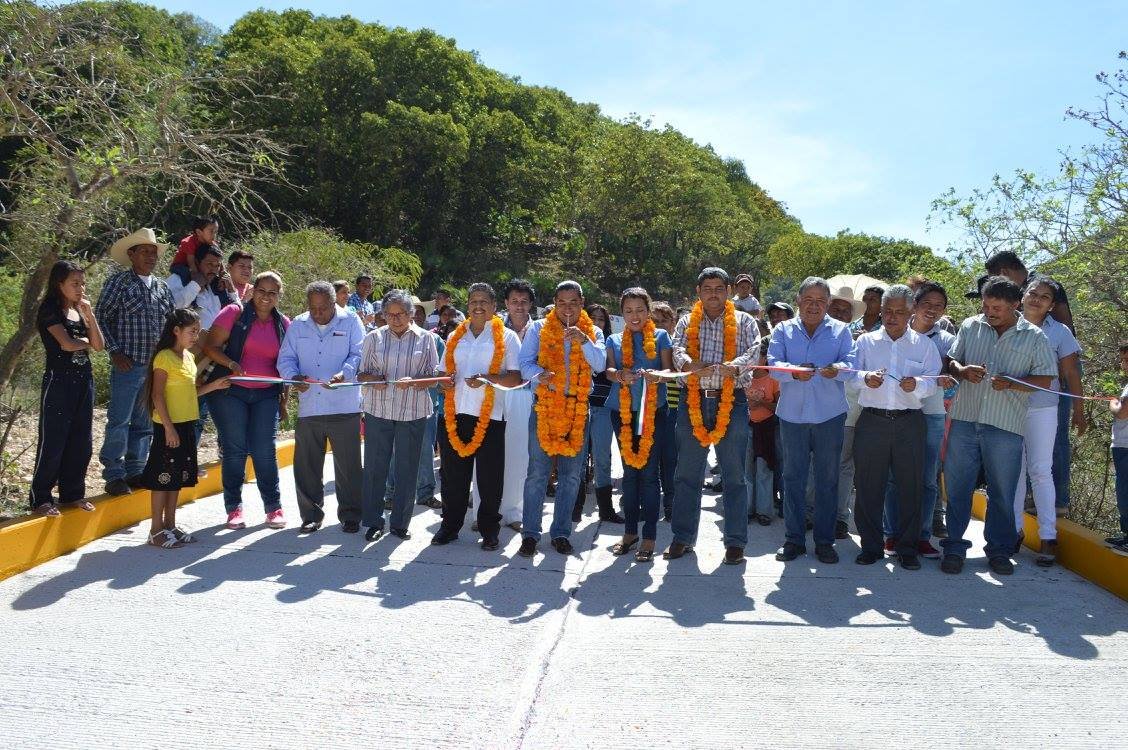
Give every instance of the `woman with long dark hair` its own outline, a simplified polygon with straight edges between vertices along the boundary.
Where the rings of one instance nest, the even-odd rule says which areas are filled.
[[[281,505],[275,441],[279,410],[286,396],[281,386],[273,384],[242,383],[208,395],[208,404],[216,426],[222,451],[222,471],[227,527],[231,529],[245,529],[241,493],[245,477],[247,456],[251,457],[258,489],[263,501],[267,525],[272,528],[284,528],[286,524]],[[284,288],[280,276],[271,270],[255,276],[251,302],[226,306],[212,324],[204,350],[216,366],[209,378],[241,374],[278,377],[277,361],[282,340],[290,321],[276,309]]]
[[[60,260],[51,268],[46,293],[37,311],[37,327],[45,352],[45,369],[41,386],[37,452],[29,499],[32,511],[49,516],[59,516],[59,505],[94,511],[94,506],[85,500],[85,476],[92,454],[92,428],[94,385],[89,352],[104,350],[103,337],[91,305],[85,294],[85,274],[81,267],[71,261]],[[58,485],[58,501],[52,495],[52,488]]]

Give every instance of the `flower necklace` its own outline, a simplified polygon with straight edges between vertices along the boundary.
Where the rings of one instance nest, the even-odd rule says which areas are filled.
[[[463,443],[457,434],[456,419],[457,412],[454,394],[445,399],[444,420],[449,442],[459,456],[465,458],[475,453],[483,442],[491,417],[495,396],[495,389],[487,384],[483,402],[471,440],[467,443]],[[499,317],[494,316],[490,322],[494,348],[488,374],[495,375],[501,374],[501,366],[505,356],[504,325]],[[445,371],[452,374],[456,371],[454,354],[459,342],[469,329],[471,320],[467,319],[458,326],[448,339],[444,359]]]
[[[702,446],[707,447],[723,438],[727,430],[734,401],[734,384],[732,378],[724,378],[722,382],[722,393],[714,427],[711,432],[705,428],[701,410],[700,375],[694,373],[687,378],[687,409],[694,435]],[[735,358],[737,346],[737,331],[735,307],[731,300],[727,300],[725,306],[723,321],[723,361],[728,362]],[[686,337],[686,352],[695,362],[699,357],[701,348],[699,335],[701,322],[704,315],[702,304],[699,300],[694,306],[690,315],[685,333]]]
[[[632,398],[630,387],[625,383],[620,383],[619,403],[621,427],[619,438],[621,456],[624,463],[636,469],[641,469],[646,465],[652,449],[654,440],[654,427],[657,405],[657,387],[646,388],[646,401],[642,404],[643,414],[643,433],[640,437],[637,452],[634,448],[632,424]],[[656,359],[655,325],[652,320],[647,320],[642,330],[643,348],[646,355],[651,360]],[[622,366],[624,370],[632,368],[633,362],[633,332],[628,329],[622,333]]]
[[[570,379],[561,386],[550,390],[546,384],[538,386],[536,406],[538,439],[544,452],[551,456],[575,456],[582,447],[587,416],[586,401],[591,388],[591,368],[580,350],[572,348]],[[565,361],[564,326],[553,309],[546,317],[546,321],[540,332],[538,363],[545,370],[556,374],[558,381],[569,370]],[[581,311],[576,325],[594,343],[596,336],[594,326],[586,311]],[[583,398],[583,409],[578,405]]]

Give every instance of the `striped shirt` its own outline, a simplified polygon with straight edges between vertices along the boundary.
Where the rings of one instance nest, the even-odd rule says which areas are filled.
[[[152,275],[150,285],[131,269],[112,275],[104,285],[95,307],[95,314],[103,334],[106,350],[111,353],[120,352],[132,359],[135,365],[146,365],[154,354],[153,350],[163,328],[166,316],[176,306],[171,292],[163,280]]]
[[[385,325],[367,333],[362,343],[359,374],[373,375],[382,380],[397,380],[405,377],[416,378],[433,377],[439,364],[435,336],[412,323],[402,336],[396,336]],[[388,387],[382,390],[371,387],[361,387],[363,410],[376,417],[396,421],[411,421],[429,417],[435,412],[431,395],[427,389]]]
[[[759,330],[755,317],[737,309],[735,314],[737,327],[737,356],[732,360],[732,364],[741,367],[756,363],[759,353]],[[724,363],[724,314],[713,319],[703,314],[699,329],[699,362]],[[673,339],[673,366],[682,371],[692,361],[686,350],[686,330],[689,324],[689,314],[681,317],[675,327]],[[723,378],[718,371],[700,378],[699,387],[703,389],[716,389],[721,387]],[[737,379],[736,385],[739,389],[750,382],[750,373],[745,373]]]
[[[986,320],[983,314],[967,318],[961,326],[948,356],[962,365],[980,365],[986,368],[988,375],[978,384],[962,380],[949,415],[954,420],[982,423],[1021,435],[1025,429],[1029,393],[1012,389],[997,391],[992,388],[990,375],[1007,375],[1018,378],[1030,376],[1055,376],[1058,372],[1058,365],[1045,334],[1036,326],[1021,318],[1000,336]]]

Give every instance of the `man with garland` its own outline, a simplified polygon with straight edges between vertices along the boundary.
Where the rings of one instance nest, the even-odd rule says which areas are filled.
[[[518,553],[524,557],[534,557],[541,534],[544,500],[554,457],[556,461],[557,482],[552,523],[549,532],[553,547],[562,555],[573,551],[569,538],[572,526],[571,514],[586,463],[587,425],[587,397],[592,387],[592,376],[606,368],[606,350],[602,332],[595,328],[585,310],[582,286],[570,280],[557,284],[553,309],[541,320],[534,321],[524,337],[519,358],[522,378],[536,384],[535,401],[529,424],[529,466],[524,488],[523,511],[523,540]]]
[[[755,317],[737,309],[732,300],[732,282],[726,270],[709,266],[699,273],[696,290],[699,298],[690,313],[679,320],[674,330],[673,363],[678,370],[689,373],[679,411],[675,435],[679,448],[672,518],[673,541],[663,556],[667,560],[677,559],[691,551],[696,543],[701,511],[701,492],[709,447],[714,445],[721,472],[724,525],[725,564],[738,564],[743,561],[747,535],[748,496],[744,476],[744,465],[749,433],[746,397],[742,386],[749,377],[746,368],[754,364],[759,345],[759,332]]]

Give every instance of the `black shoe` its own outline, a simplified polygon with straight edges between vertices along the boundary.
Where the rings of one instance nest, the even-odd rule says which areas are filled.
[[[1014,571],[1014,567],[1012,561],[1006,557],[999,556],[990,558],[988,562],[990,568],[996,575],[1011,575]]]
[[[574,551],[572,545],[568,539],[564,537],[560,537],[552,540],[552,546],[559,554],[566,555],[571,555]]]
[[[481,549],[487,551],[496,551],[499,547],[499,540],[496,538],[487,538],[482,540],[481,545]]]
[[[838,519],[835,524],[835,538],[839,540],[849,539],[849,528],[847,522]]]
[[[599,511],[599,520],[608,523],[620,524],[625,523],[625,519],[615,510],[612,501],[612,486],[596,488],[595,492]]]
[[[106,483],[105,488],[106,494],[113,496],[121,496],[130,494],[132,490],[125,479],[114,479]]]
[[[141,474],[125,478],[126,483],[132,490],[144,489],[143,480]]]
[[[377,527],[373,526],[368,528],[365,534],[365,539],[370,542],[375,541],[381,537],[384,533],[384,527]]]
[[[663,559],[668,560],[676,560],[693,551],[691,546],[678,542],[673,542],[667,550],[662,555]]]
[[[785,542],[783,546],[776,552],[775,559],[778,561],[788,562],[798,558],[798,557],[806,554],[806,550],[804,546],[790,542]]]
[[[820,544],[816,546],[816,556],[819,562],[826,564],[835,564],[839,562],[839,556],[832,544]]]
[[[772,519],[770,515],[766,514],[757,514],[755,518],[759,525],[764,526],[770,526],[772,523]]]
[[[531,558],[535,556],[537,549],[537,539],[530,537],[525,537],[522,541],[521,545],[518,551],[519,556],[527,558]]]
[[[871,565],[884,559],[884,552],[873,552],[863,550],[855,559],[856,564],[863,565]]]
[[[405,528],[393,528],[390,533],[395,536],[403,540],[409,540],[411,537],[409,530]]]
[[[423,499],[417,500],[416,504],[428,507],[434,509],[442,509],[442,502],[433,496]]]
[[[945,554],[941,561],[940,568],[942,572],[950,574],[957,574],[961,573],[964,565],[964,557],[953,554]]]
[[[457,533],[444,529],[440,527],[439,531],[434,535],[430,543],[436,546],[442,546],[450,543],[457,539]]]
[[[908,570],[918,570],[922,567],[918,556],[914,554],[902,554],[900,557],[900,563],[902,568]]]
[[[932,528],[933,536],[939,539],[945,539],[948,537],[948,533],[945,521],[943,516],[936,516],[933,521]]]
[[[299,528],[299,533],[308,534],[318,531],[322,525],[322,521],[310,521],[302,524]]]
[[[349,534],[358,532],[360,527],[359,521],[353,520],[342,522],[342,531]]]
[[[723,561],[724,564],[733,565],[739,564],[745,561],[744,549],[739,546],[730,546],[726,548],[726,552]]]

